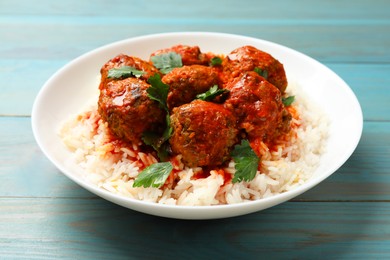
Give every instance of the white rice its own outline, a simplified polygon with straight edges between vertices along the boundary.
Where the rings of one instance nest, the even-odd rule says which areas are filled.
[[[59,134],[67,148],[72,152],[71,160],[82,168],[82,176],[85,180],[111,192],[135,199],[165,204],[195,206],[239,203],[269,197],[295,188],[308,180],[319,165],[321,155],[325,152],[328,129],[328,120],[325,115],[306,99],[298,87],[290,84],[287,91],[287,95],[295,95],[295,100],[292,106],[297,112],[300,118],[294,118],[291,123],[299,126],[292,129],[288,145],[282,144],[274,151],[270,151],[265,145],[262,149],[264,154],[261,159],[261,171],[258,171],[254,179],[249,182],[232,183],[229,179],[225,182],[225,177],[216,170],[211,171],[207,178],[192,178],[199,168],[186,168],[180,161],[180,156],[176,157],[177,162],[174,166],[180,179],[173,189],[166,186],[155,188],[133,187],[134,180],[142,168],[158,161],[153,155],[140,152],[137,145],[130,147],[118,145],[108,133],[107,124],[102,121],[97,111],[97,105],[92,106],[78,115],[73,117],[62,125]],[[234,163],[232,160],[224,170],[224,174],[234,174]]]

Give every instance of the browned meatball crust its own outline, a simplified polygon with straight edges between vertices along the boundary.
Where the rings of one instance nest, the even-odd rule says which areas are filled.
[[[268,141],[284,132],[289,131],[289,122],[291,117],[282,102],[280,90],[266,80],[255,72],[246,72],[242,76],[227,84],[226,88],[230,90],[230,94],[228,98],[225,102],[225,107],[232,111],[238,119],[239,127],[244,130],[245,130],[249,138],[259,138],[263,140]]]
[[[275,85],[283,94],[287,86],[287,79],[285,74],[284,67],[281,63],[269,54],[251,46],[244,46],[234,50],[228,55],[224,58],[222,65],[223,66],[224,80],[226,83],[239,76],[244,72],[253,71],[257,67],[264,71],[268,74],[267,80],[274,85]]]
[[[182,64],[185,65],[192,65],[196,64],[201,65],[206,65],[209,63],[209,59],[207,55],[201,52],[200,48],[197,46],[177,45],[170,48],[168,48],[159,50],[151,54],[151,57],[154,56],[160,55],[165,53],[174,52],[180,55],[182,59]]]
[[[232,147],[237,141],[237,137],[238,131],[236,127],[236,120],[234,116],[229,110],[225,109],[222,105],[199,100],[196,100],[192,102],[173,109],[173,113],[171,116],[171,124],[173,128],[173,134],[169,141],[170,142],[173,153],[183,155],[182,159],[185,164],[190,167],[203,166],[215,166],[220,165],[230,158],[229,154]]]
[[[146,132],[153,132],[160,136],[166,128],[166,121],[167,112],[155,101],[148,96],[147,89],[151,86],[146,82],[149,78],[157,73],[162,76],[161,81],[169,86],[167,102],[172,130],[172,136],[168,139],[171,155],[182,155],[182,162],[189,167],[219,167],[231,159],[230,153],[234,145],[238,143],[241,138],[247,138],[251,141],[258,141],[271,142],[280,135],[290,130],[291,115],[284,106],[282,102],[282,97],[287,85],[287,81],[283,65],[269,54],[250,46],[245,46],[238,48],[222,59],[222,64],[211,65],[211,58],[215,56],[213,53],[203,54],[197,46],[176,45],[170,48],[157,51],[150,56],[171,52],[181,54],[183,67],[175,68],[164,76],[152,63],[133,57],[121,54],[108,61],[101,69],[100,94],[98,104],[98,110],[102,118],[107,124],[112,133],[121,140],[138,144],[142,142],[142,135]],[[128,66],[144,72],[143,76],[123,79],[112,79],[106,78],[110,69],[123,67]],[[229,92],[213,100],[222,104],[196,100],[196,96],[209,90],[214,84],[226,88]],[[267,73],[262,76],[255,72],[256,67]]]
[[[110,81],[101,89],[98,104],[98,110],[103,120],[107,122],[110,130],[119,138],[129,142],[138,143],[141,141],[142,134],[146,131],[152,131],[159,132],[164,128],[166,112],[159,107],[158,103],[150,99],[147,94],[146,90],[150,85],[141,79],[135,78],[127,78],[122,80],[116,80]]]
[[[203,93],[210,89],[213,85],[218,85],[219,81],[218,75],[213,68],[205,66],[199,65],[194,65],[190,66],[185,66],[178,68],[173,69],[170,73],[166,74],[162,79],[165,84],[169,85],[169,91],[167,101],[169,110],[171,110],[175,107],[179,106],[183,104],[188,103],[195,99],[197,94]]]
[[[157,73],[160,74],[159,70],[156,68],[150,63],[139,58],[131,56],[128,56],[124,54],[120,54],[113,58],[103,65],[100,71],[101,75],[101,81],[100,88],[104,88],[104,85],[108,82],[112,80],[113,79],[108,78],[108,73],[110,69],[123,67],[124,66],[129,66],[141,71],[145,73],[139,78],[147,80],[150,77]]]

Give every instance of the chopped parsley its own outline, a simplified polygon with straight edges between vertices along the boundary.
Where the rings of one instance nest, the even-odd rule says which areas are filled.
[[[159,157],[161,161],[166,161],[169,157],[169,152],[168,154],[169,146],[167,142],[166,142],[170,137],[172,135],[173,129],[171,125],[169,112],[167,104],[167,99],[169,88],[169,86],[163,83],[159,74],[155,74],[148,79],[148,83],[152,85],[146,90],[148,94],[149,98],[159,103],[161,108],[165,110],[167,114],[166,117],[166,128],[161,136],[153,132],[143,132],[142,139],[146,145],[150,145],[156,150]]]
[[[215,85],[212,87],[207,91],[203,93],[196,95],[196,98],[205,101],[210,101],[214,99],[216,97],[225,93],[229,92],[229,90],[225,89],[220,89],[219,90],[218,85]]]
[[[172,163],[168,162],[159,162],[161,163],[156,163],[149,166],[139,173],[139,174],[133,184],[133,187],[152,187],[159,188],[163,185],[173,169],[173,167]]]
[[[282,102],[284,105],[285,106],[289,106],[294,102],[295,98],[295,96],[289,96],[287,97],[282,97]]]
[[[261,76],[266,79],[268,79],[268,71],[266,70],[264,70],[258,67],[256,67],[255,66],[254,71]]]
[[[168,124],[164,132],[161,136],[155,133],[156,132],[147,131],[142,134],[142,139],[145,144],[148,145],[152,146],[155,151],[156,151],[158,156],[161,161],[167,161],[169,158],[169,144],[167,141],[170,137],[172,134],[173,129]],[[169,118],[169,116],[166,117]]]
[[[169,86],[161,81],[161,77],[160,75],[156,73],[148,79],[148,83],[152,85],[146,90],[150,99],[157,101],[164,110],[168,111],[167,103],[167,99],[169,88]]]
[[[110,78],[118,79],[122,79],[130,77],[139,77],[143,75],[144,73],[145,72],[136,69],[136,68],[129,66],[124,66],[117,68],[113,68],[108,71],[108,73],[107,77]]]
[[[218,66],[222,64],[222,59],[220,57],[216,56],[212,58],[211,58],[210,62],[211,66]]]
[[[161,73],[165,74],[169,73],[172,69],[183,66],[182,62],[182,58],[181,55],[175,52],[170,52],[166,53],[163,53],[159,55],[151,56],[151,60],[155,67],[159,69]]]
[[[244,181],[249,181],[253,180],[256,174],[260,160],[251,147],[248,140],[244,139],[241,143],[236,145],[231,153],[231,155],[235,163],[235,167],[236,171],[232,180],[233,183]]]

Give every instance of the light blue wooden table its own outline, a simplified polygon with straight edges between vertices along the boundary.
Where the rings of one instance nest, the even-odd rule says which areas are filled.
[[[276,258],[299,259],[390,259],[390,2],[370,0],[298,1],[211,1],[207,0],[189,1],[124,1],[114,0],[84,1],[80,0],[56,1],[0,0],[0,259],[146,259],[150,258],[191,259],[239,259],[272,259]],[[81,54],[108,43],[140,35],[175,31],[210,31],[232,33],[260,38],[282,44],[311,56],[328,66],[343,78],[357,95],[364,113],[364,128],[362,138],[355,152],[342,168],[318,186],[293,200],[264,211],[240,217],[208,221],[188,221],[160,218],[132,211],[105,201],[84,190],[61,174],[41,152],[34,140],[30,124],[31,108],[36,95],[46,80],[58,69]]]

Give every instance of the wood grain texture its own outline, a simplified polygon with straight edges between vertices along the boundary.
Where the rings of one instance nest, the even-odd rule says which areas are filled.
[[[292,24],[288,22],[276,24],[260,21],[247,24],[234,23],[226,25],[223,21],[219,24],[211,24],[206,21],[195,23],[191,22],[187,23],[179,20],[168,23],[140,23],[136,21],[128,21],[111,24],[104,20],[89,24],[75,24],[70,17],[71,24],[61,20],[56,22],[49,19],[45,22],[22,24],[6,20],[0,23],[0,35],[4,35],[0,55],[5,58],[49,59],[72,59],[88,51],[112,42],[146,34],[183,31],[212,31],[245,35],[275,42],[300,51],[322,62],[341,62],[358,63],[387,62],[390,58],[390,54],[386,46],[390,46],[390,39],[382,36],[389,32],[390,24],[375,23],[371,24],[360,23],[346,24],[326,24],[300,23]],[[362,31],[376,31],[377,33],[361,40]],[[10,34],[9,31],[19,31],[19,34]],[[44,43],[39,39],[45,39]],[[117,27],[121,29],[112,29]]]
[[[389,37],[384,36],[389,33],[390,25],[388,17],[386,1],[357,1],[349,5],[347,1],[327,1],[315,2],[304,0],[292,2],[286,1],[247,1],[243,4],[239,1],[229,0],[221,7],[217,3],[204,0],[200,1],[188,2],[184,5],[179,1],[116,1],[114,5],[109,1],[69,1],[53,4],[46,1],[35,1],[33,6],[25,1],[7,1],[0,2],[0,33],[2,40],[0,55],[5,58],[55,59],[62,58],[68,59],[76,57],[87,51],[111,42],[145,34],[176,31],[214,31],[241,34],[260,38],[277,42],[306,53],[315,58],[325,62],[386,62],[390,60],[390,54],[386,46],[389,46]],[[367,32],[372,32],[365,37],[361,37]]]
[[[203,0],[185,2],[178,0],[163,1],[155,0],[146,1],[102,0],[81,1],[77,0],[55,1],[1,0],[0,5],[0,259],[207,259],[390,259],[390,105],[390,76],[390,2],[385,0],[346,0],[312,1],[308,0],[246,1],[227,0],[222,2]],[[115,41],[146,34],[179,31],[212,31],[239,34],[269,40],[297,50],[318,60],[340,75],[355,93],[362,107],[365,121],[362,138],[355,152],[341,168],[319,185],[291,201],[261,212],[235,218],[207,221],[186,221],[154,217],[120,207],[99,198],[83,189],[60,173],[43,154],[35,143],[31,129],[31,108],[35,97],[46,80],[56,71],[68,62],[86,52]]]
[[[158,259],[162,258],[167,259],[219,259],[227,257],[234,259],[282,258],[311,259],[339,259],[343,257],[365,259],[371,258],[382,259],[389,257],[388,242],[390,235],[390,210],[389,203],[298,203],[290,202],[265,211],[235,218],[207,221],[193,221],[175,220],[149,216],[119,207],[102,200],[78,199],[29,199],[0,199],[3,210],[0,215],[0,245],[2,256],[11,258],[16,257],[45,259],[60,258],[75,259],[84,258],[105,259]],[[15,225],[8,225],[11,221]]]
[[[5,16],[21,16],[25,17],[34,16],[50,16],[61,17],[65,16],[91,18],[92,17],[131,17],[136,20],[146,20],[155,19],[159,21],[167,17],[189,19],[208,19],[214,21],[222,18],[239,19],[258,19],[282,21],[287,19],[296,20],[308,19],[315,20],[329,20],[333,19],[348,20],[361,20],[365,18],[372,20],[388,20],[388,2],[385,0],[355,0],[352,6],[348,0],[343,0],[339,1],[335,0],[314,2],[309,0],[297,0],[292,4],[287,0],[277,1],[251,0],[243,2],[232,0],[225,0],[223,5],[205,0],[199,0],[195,2],[189,2],[184,5],[181,0],[173,0],[162,2],[158,0],[140,1],[131,0],[129,1],[118,1],[112,2],[103,0],[87,1],[70,0],[56,3],[52,3],[46,0],[36,0],[32,6],[28,0],[2,0],[0,4],[0,15]]]

